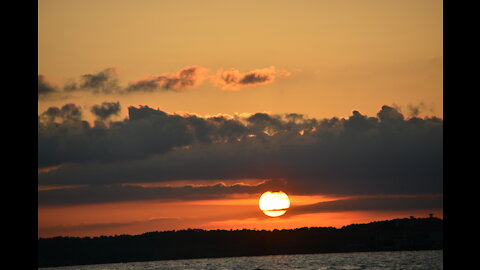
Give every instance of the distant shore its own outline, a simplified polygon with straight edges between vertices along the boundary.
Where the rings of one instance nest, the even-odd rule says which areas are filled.
[[[432,250],[443,249],[443,220],[438,218],[413,218],[407,218],[373,222],[366,224],[352,224],[338,229],[333,227],[308,227],[294,229],[270,230],[211,230],[193,229],[174,231],[150,232],[139,235],[125,235],[90,237],[64,237],[42,238],[38,239],[38,267],[46,267],[143,261],[250,256],[351,252],[379,251],[422,250]]]

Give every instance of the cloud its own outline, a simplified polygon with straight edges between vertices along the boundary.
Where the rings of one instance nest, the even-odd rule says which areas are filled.
[[[101,120],[105,120],[114,115],[118,115],[121,109],[120,104],[119,102],[104,102],[100,105],[95,105],[91,107],[91,111],[95,116]]]
[[[56,92],[57,90],[56,88],[52,86],[46,81],[45,76],[41,75],[38,75],[38,94],[39,96],[43,95],[47,95]]]
[[[78,80],[70,79],[66,82],[63,88],[63,91],[52,86],[46,81],[44,75],[38,75],[38,94],[42,99],[55,97],[60,97],[67,98],[72,93],[79,91],[85,91],[97,94],[113,94],[121,92],[122,90],[118,82],[115,68],[108,68],[96,73],[82,75]]]
[[[287,77],[291,75],[291,73],[285,70],[275,68],[273,65],[269,67],[260,69],[256,69],[248,72],[241,72],[237,69],[232,68],[227,70],[219,69],[213,79],[214,84],[219,87],[223,90],[239,90],[239,89],[247,86],[264,85],[272,83],[275,81],[276,77]]]
[[[71,82],[65,86],[65,91],[71,91],[86,90],[96,94],[102,93],[103,94],[109,94],[117,92],[120,90],[116,76],[116,68],[108,68],[99,72],[91,74],[85,74],[81,76],[78,84]]]
[[[39,116],[39,120],[47,124],[51,124],[57,120],[59,120],[64,123],[75,122],[81,121],[82,115],[82,111],[80,107],[72,103],[68,103],[70,104],[66,104],[60,108],[54,106],[49,108]]]
[[[404,210],[429,209],[443,209],[443,196],[439,196],[421,196],[413,197],[415,196],[403,197],[385,197],[363,198],[346,199],[321,202],[309,205],[293,206],[288,211],[289,215],[295,215],[313,213],[335,212],[344,211],[381,211]]]
[[[267,189],[275,189],[284,185],[284,182],[269,180],[271,181],[264,181],[257,185],[251,185],[239,184],[227,185],[220,183],[212,185],[204,186],[160,187],[144,187],[136,185],[122,185],[118,184],[110,185],[94,185],[71,188],[42,190],[38,192],[39,199],[38,200],[39,205],[65,205],[88,204],[127,201],[150,200],[176,201],[222,199],[227,198],[233,194],[251,194],[260,193]]]
[[[204,118],[194,115],[187,114],[183,115],[171,114],[145,106],[135,107],[131,105],[128,109],[129,118],[122,121],[113,121],[110,127],[91,126],[84,121],[80,121],[81,111],[76,119],[80,122],[75,128],[70,124],[63,123],[64,117],[58,117],[59,122],[55,125],[49,125],[52,112],[61,110],[56,107],[51,107],[39,116],[39,147],[43,146],[44,142],[56,143],[49,150],[41,151],[39,155],[39,167],[55,166],[63,163],[99,161],[116,161],[140,159],[167,152],[175,148],[204,144],[238,142],[250,136],[264,137],[268,131],[276,132],[275,129],[297,129],[305,127],[300,123],[292,124],[293,122],[289,120],[284,123],[276,116],[269,116],[265,114],[256,114],[243,119],[237,117],[215,116]],[[257,118],[262,117],[276,119],[276,124],[263,122]],[[80,110],[80,108],[70,103],[67,107],[74,107]],[[103,105],[97,105],[93,107],[99,109]],[[112,108],[117,109],[117,105]]]
[[[384,105],[381,110],[377,114],[378,118],[383,122],[387,122],[402,121],[404,120],[404,116],[396,109],[395,108]]]
[[[434,107],[433,104],[432,104],[428,106],[423,102],[421,102],[417,105],[409,104],[407,106],[409,112],[409,116],[412,118],[415,117],[419,117],[419,115],[427,111],[434,115],[435,115]]]
[[[40,168],[58,165],[64,163],[72,163],[126,161],[146,158],[153,155],[167,152],[180,147],[190,146],[197,143],[204,143],[208,144],[217,141],[226,142],[239,139],[247,130],[239,120],[226,118],[222,116],[217,116],[207,119],[191,115],[182,116],[174,114],[168,114],[160,110],[151,108],[147,106],[133,107],[128,108],[129,118],[122,121],[112,121],[109,126],[101,125],[90,126],[86,121],[81,120],[81,109],[73,104],[68,104],[61,108],[51,107],[39,116],[38,131],[39,149],[38,164]],[[105,116],[119,109],[116,102],[107,106],[103,104],[94,106],[94,113]]]
[[[109,127],[95,127],[58,123],[53,126],[39,120],[39,167],[44,167],[65,164],[60,168],[38,175],[38,183],[48,185],[112,185],[124,183],[209,179],[283,179],[287,185],[282,186],[288,192],[299,195],[328,194],[421,194],[442,193],[443,183],[443,121],[438,118],[406,118],[393,107],[383,106],[375,117],[368,117],[355,110],[350,117],[343,119],[336,118],[320,119],[308,118],[300,114],[275,115],[259,113],[242,117],[203,117],[192,115],[175,115],[144,106],[140,107],[129,107],[129,118],[122,121],[113,121]]]
[[[38,167],[45,167],[73,162],[90,162],[94,161],[101,162],[138,159],[154,154],[163,153],[178,147],[191,144],[194,139],[185,119],[179,116],[166,114],[160,111],[155,114],[149,113],[151,108],[143,107],[136,109],[130,106],[129,111],[134,117],[123,121],[113,122],[109,127],[100,125],[90,126],[86,121],[64,121],[51,125],[44,116],[48,112],[58,110],[54,107],[51,107],[39,117],[39,128],[38,132],[39,148]],[[142,113],[134,112],[141,111]]]
[[[171,90],[181,90],[195,87],[201,84],[203,80],[207,78],[209,70],[203,67],[199,66],[187,66],[178,71],[177,74],[171,74],[165,73],[160,75],[154,76],[148,76],[136,82],[130,84],[125,90],[125,92],[134,92],[143,91],[150,92],[154,91],[158,89]]]
[[[205,80],[209,80],[213,82],[215,86],[219,87],[223,90],[237,90],[244,87],[251,86],[269,84],[274,82],[277,77],[287,77],[292,74],[288,71],[271,66],[267,68],[257,69],[244,73],[236,69],[225,70],[221,69],[217,70],[216,75],[211,75],[209,69],[201,66],[192,65],[181,68],[176,74],[166,73],[158,75],[148,75],[134,82],[129,83],[128,86],[121,86],[117,77],[116,68],[108,68],[98,72],[81,75],[78,79],[69,79],[65,84],[61,91],[48,83],[43,75],[38,75],[38,94],[40,99],[44,99],[56,97],[61,97],[66,98],[73,93],[81,91],[96,94],[112,95],[119,94],[130,94],[139,92],[172,91],[178,91],[195,88],[201,85]]]

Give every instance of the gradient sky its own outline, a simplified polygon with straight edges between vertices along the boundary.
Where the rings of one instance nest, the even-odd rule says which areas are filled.
[[[442,215],[443,43],[443,1],[344,0],[252,1],[190,1],[185,0],[83,1],[42,0],[38,2],[39,226],[39,236],[115,234],[189,228],[215,229],[220,228],[291,228],[309,226],[337,226],[397,217]],[[285,216],[273,219],[265,216],[258,210],[258,196],[269,188],[281,188],[292,197],[292,208]]]

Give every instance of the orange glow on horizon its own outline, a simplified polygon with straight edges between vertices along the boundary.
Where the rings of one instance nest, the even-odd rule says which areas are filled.
[[[426,218],[431,212],[434,217],[443,219],[443,209],[423,209],[421,210],[408,210],[386,211],[353,211],[335,212],[313,213],[291,216],[285,215],[283,219],[265,218],[259,218],[235,219],[209,223],[205,229],[252,229],[257,230],[292,229],[306,227],[331,227],[340,228],[347,225],[366,223],[377,221],[388,220],[400,218],[408,218],[412,216],[419,218]]]
[[[259,211],[258,193],[255,198],[249,195],[242,198],[198,201],[176,201],[172,202],[152,201],[138,201],[66,206],[38,206],[38,237],[68,236],[93,236],[123,234],[140,234],[151,231],[179,230],[183,229],[194,228],[209,230],[220,229],[255,229],[259,230],[286,229],[291,229],[303,227],[339,227],[355,223],[361,223],[413,216],[418,217],[427,217],[430,212],[437,217],[443,218],[443,209],[422,210],[382,211],[347,211],[323,213],[295,214],[287,211],[281,218],[272,218]],[[289,198],[294,206],[305,205],[335,199],[319,196],[293,196]]]

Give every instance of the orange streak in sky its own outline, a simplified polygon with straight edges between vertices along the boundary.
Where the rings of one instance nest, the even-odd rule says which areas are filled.
[[[443,218],[443,209],[400,211],[348,211],[324,213],[313,213],[298,215],[292,215],[288,211],[284,216],[273,219],[264,215],[258,208],[258,197],[245,196],[233,199],[198,201],[178,201],[174,202],[146,201],[107,203],[91,205],[63,206],[38,206],[38,231],[39,237],[65,236],[90,236],[124,234],[139,234],[149,231],[175,230],[192,228],[209,229],[284,229],[317,226],[328,226],[339,227],[354,223],[364,223],[374,221],[414,216],[419,217],[427,217],[430,212],[437,217]],[[290,196],[292,206],[305,205],[339,198],[330,198],[323,196]]]

